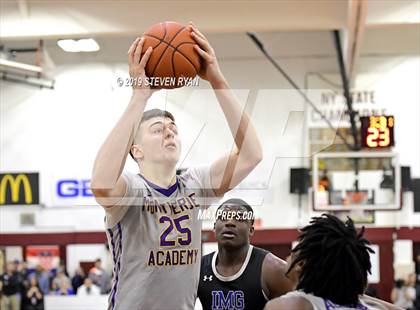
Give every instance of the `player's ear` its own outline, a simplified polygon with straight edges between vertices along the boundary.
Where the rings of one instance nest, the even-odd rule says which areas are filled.
[[[144,158],[144,154],[142,150],[138,144],[133,144],[131,147],[131,153],[136,160],[143,160]]]
[[[299,272],[299,274],[302,270],[304,265],[304,261],[299,261],[295,266],[295,270]]]
[[[252,236],[253,236],[253,235],[255,231],[255,227],[254,229],[253,223],[252,223],[249,229],[249,233],[250,231],[249,235]]]

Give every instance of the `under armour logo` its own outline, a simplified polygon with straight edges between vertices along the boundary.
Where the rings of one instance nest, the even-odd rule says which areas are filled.
[[[210,276],[204,275],[203,280],[204,281],[208,281],[206,280],[211,281],[212,281],[213,276],[211,274]]]

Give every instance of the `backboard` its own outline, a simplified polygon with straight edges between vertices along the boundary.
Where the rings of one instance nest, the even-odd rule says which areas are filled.
[[[397,210],[401,208],[401,183],[400,168],[397,154],[389,151],[362,151],[358,152],[322,152],[314,155],[312,163],[312,179],[313,209],[317,211],[374,210]]]

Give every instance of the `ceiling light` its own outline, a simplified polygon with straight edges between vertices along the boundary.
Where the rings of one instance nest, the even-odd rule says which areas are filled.
[[[71,39],[59,40],[57,42],[58,46],[62,48],[64,51],[69,52],[94,52],[99,50],[100,48],[98,44],[94,39],[90,38],[91,39],[83,39],[75,40]]]

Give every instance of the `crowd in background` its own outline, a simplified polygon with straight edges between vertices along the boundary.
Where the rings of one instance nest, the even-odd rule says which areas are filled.
[[[90,296],[95,296],[109,293],[111,285],[111,275],[102,266],[101,260],[97,259],[94,265],[89,271],[87,275],[80,266],[75,270],[74,275],[70,278],[64,265],[61,265],[57,268],[53,270],[45,270],[41,265],[37,265],[35,269],[28,269],[27,263],[17,261],[7,262],[3,274],[0,275],[0,309],[9,310],[40,310],[44,309],[44,296],[49,295],[67,295]]]
[[[4,272],[0,276],[0,310],[44,310],[44,295],[64,295],[95,296],[109,293],[111,288],[111,274],[102,267],[101,259],[97,259],[87,275],[80,266],[74,271],[74,275],[70,277],[64,265],[61,265],[57,268],[53,270],[46,270],[41,265],[37,265],[35,269],[29,269],[26,262],[13,261],[6,264]],[[397,279],[390,298],[393,303],[405,309],[414,310],[420,310],[420,255],[418,255],[416,261],[416,273],[409,274],[403,279]],[[375,292],[369,290],[373,289],[368,287],[367,294],[376,297]]]
[[[404,279],[396,279],[394,287],[391,293],[391,301],[396,305],[409,310],[420,310],[420,254],[416,256],[415,267],[416,272],[408,274]]]

